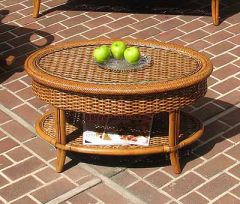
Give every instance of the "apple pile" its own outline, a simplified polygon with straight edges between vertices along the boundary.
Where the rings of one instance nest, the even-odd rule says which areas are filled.
[[[137,64],[137,63],[140,58],[140,52],[138,48],[139,47],[134,46],[127,48],[126,44],[122,41],[114,41],[111,45],[110,47],[106,45],[103,45],[94,49],[93,56],[96,62],[99,63],[105,63],[112,57],[117,60],[120,60],[125,59],[128,63],[133,64]]]

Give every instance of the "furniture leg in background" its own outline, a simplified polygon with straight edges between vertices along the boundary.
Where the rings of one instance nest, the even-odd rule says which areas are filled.
[[[6,58],[2,58],[0,55],[0,66],[8,66],[12,65],[15,60],[15,57],[11,55]]]
[[[217,26],[218,24],[219,26],[219,0],[212,0],[212,5],[211,3],[212,10],[212,14],[213,24]]]
[[[39,13],[41,0],[34,0],[34,4],[33,17],[36,18],[39,16]]]

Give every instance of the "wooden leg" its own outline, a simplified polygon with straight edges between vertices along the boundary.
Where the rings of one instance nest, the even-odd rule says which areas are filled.
[[[179,133],[180,125],[180,111],[178,110],[169,113],[169,145],[170,147],[174,147],[178,142]],[[181,169],[179,161],[179,157],[178,150],[174,150],[176,151],[170,152],[170,158],[171,164],[175,173],[177,174],[181,173]]]
[[[57,108],[55,109],[56,125],[57,139],[57,143],[59,143],[65,145],[66,143],[66,127],[65,118],[65,114],[64,110],[61,110]],[[62,172],[65,161],[66,155],[66,151],[62,149],[57,149],[57,157],[56,168],[56,172]]]
[[[33,10],[34,8],[33,13],[33,17],[36,18],[39,16],[39,13],[41,0],[34,0],[34,6]]]
[[[212,0],[212,5],[211,3],[212,10],[212,14],[213,24],[217,26],[218,24],[219,26],[219,0]]]
[[[60,173],[61,172],[63,171],[64,163],[65,165],[66,152],[65,150],[57,149],[57,155],[56,168],[56,172]]]
[[[0,58],[0,66],[9,66],[13,64],[15,60],[15,57],[11,55],[12,56],[8,56],[8,57],[4,59]]]

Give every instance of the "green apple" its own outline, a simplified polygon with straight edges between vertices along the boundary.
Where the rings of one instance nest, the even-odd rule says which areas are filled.
[[[114,41],[112,44],[110,50],[111,48],[111,52],[114,58],[120,60],[118,59],[123,59],[124,57],[124,52],[126,48],[126,44],[122,41]]]
[[[94,49],[93,56],[96,62],[101,63],[107,62],[110,57],[111,53],[110,48],[108,46],[104,45],[101,46]]]
[[[127,62],[131,64],[136,64],[140,58],[140,52],[138,48],[134,46],[132,47],[127,48],[124,52],[124,57]]]

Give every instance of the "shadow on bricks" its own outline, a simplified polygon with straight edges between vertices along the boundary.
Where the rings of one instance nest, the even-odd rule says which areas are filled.
[[[54,11],[60,10],[67,11],[67,10],[101,12],[120,12],[124,13],[147,14],[153,14],[176,15],[204,16],[211,16],[211,0],[198,1],[194,0],[188,0],[190,1],[182,0],[160,1],[150,0],[146,1],[144,0],[138,1],[140,0],[124,0],[120,1],[116,0],[111,1],[105,0],[100,1],[94,0],[82,0],[81,2],[78,0],[68,0],[67,3],[57,6],[43,12],[39,16],[45,15]],[[233,1],[222,0],[220,5],[221,17],[222,21],[238,13],[239,11],[240,4],[233,0]]]
[[[54,37],[48,33],[43,31],[30,29],[28,28],[20,27],[13,25],[8,22],[7,23],[3,23],[9,12],[8,10],[0,10],[0,72],[1,74],[0,79],[0,83],[2,83],[11,76],[14,72],[19,71],[23,71],[23,65],[25,60],[27,56],[37,49],[45,46],[50,44],[54,39]],[[34,39],[35,41],[40,40],[44,42],[40,45],[34,43]]]
[[[70,0],[65,4],[61,5],[45,11],[42,15],[44,15],[57,10],[77,10],[81,11],[112,12],[134,13],[151,14],[157,13],[159,14],[163,13],[164,14],[172,14],[201,15],[206,15],[204,14],[211,15],[209,9],[204,6],[199,7],[199,4],[192,0],[186,2],[185,0],[160,1],[149,0],[147,1],[141,0],[143,1],[135,0],[125,0],[119,1],[115,0],[111,1],[104,0],[100,1],[94,0],[84,0],[80,2],[77,0]],[[208,7],[210,6],[210,3],[207,3]]]
[[[215,155],[223,152],[227,148],[231,146],[240,141],[240,109],[234,105],[220,100],[216,100],[212,98],[204,97],[200,107],[198,107],[201,111],[201,107],[205,107],[204,114],[212,114],[212,109],[211,111],[212,106],[207,106],[209,103],[218,104],[219,107],[222,107],[222,111],[210,117],[203,121],[205,128],[204,135],[203,133],[202,137],[191,145],[179,150],[181,167],[183,172],[187,171],[197,165],[204,160],[200,157],[208,158]],[[101,166],[113,167],[132,168],[148,168],[157,167],[162,168],[170,172],[172,171],[168,154],[143,155],[139,156],[100,156],[96,155],[68,152],[67,156],[70,158],[69,162],[64,165],[64,171],[75,166],[82,162],[85,163]],[[199,116],[196,114],[197,118]]]

